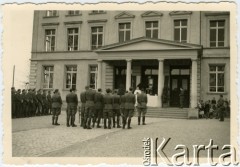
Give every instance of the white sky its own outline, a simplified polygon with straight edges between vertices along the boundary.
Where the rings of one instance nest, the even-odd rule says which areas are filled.
[[[7,81],[12,84],[13,68],[14,64],[15,66],[15,83],[14,85],[16,89],[21,88],[19,89],[25,88],[25,83],[29,81],[28,77],[29,77],[30,66],[31,48],[32,39],[33,19],[33,11],[31,10],[23,10],[19,9],[21,10],[12,10],[4,11],[3,16],[3,22],[6,21],[8,23],[3,25],[3,47],[4,45],[3,55],[7,57],[12,59],[9,61],[7,69],[10,70],[9,74],[12,77],[8,76],[2,76],[9,79],[12,81]]]

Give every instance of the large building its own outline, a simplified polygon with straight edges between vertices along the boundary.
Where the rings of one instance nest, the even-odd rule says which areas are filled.
[[[217,98],[220,94],[229,99],[230,93],[230,12],[172,11],[105,11],[101,10],[85,11],[58,11],[34,11],[32,50],[30,78],[30,87],[38,89],[44,89],[48,90],[59,89],[63,98],[68,93],[70,88],[76,88],[78,94],[83,91],[86,85],[93,85],[95,89],[100,88],[122,89],[126,90],[130,87],[136,88],[138,86],[146,89],[149,99],[149,106],[168,107],[175,107],[179,106],[179,96],[180,88],[185,89],[185,107],[193,108],[197,106],[197,101],[201,99],[205,101],[213,98]]]

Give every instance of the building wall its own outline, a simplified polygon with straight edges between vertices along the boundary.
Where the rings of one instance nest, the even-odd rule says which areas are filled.
[[[104,29],[103,45],[107,45],[119,42],[118,41],[118,23],[125,22],[131,22],[132,26],[131,37],[133,39],[145,36],[145,21],[152,21],[156,20],[160,21],[159,30],[159,38],[173,41],[173,19],[188,19],[188,43],[203,45],[202,53],[199,53],[197,85],[198,91],[198,99],[208,100],[219,95],[219,93],[217,94],[209,93],[208,89],[209,79],[209,64],[225,64],[225,89],[224,96],[228,98],[230,97],[230,44],[229,33],[230,35],[229,20],[229,13],[225,12],[200,12],[196,11],[192,12],[184,12],[172,15],[170,15],[170,11],[159,11],[163,16],[146,17],[142,17],[142,14],[146,11],[126,11],[124,15],[135,16],[132,18],[121,18],[117,19],[114,17],[122,13],[122,11],[107,11],[106,13],[94,15],[89,11],[81,11],[80,16],[68,16],[66,11],[58,11],[58,17],[45,17],[47,11],[35,11],[34,15],[31,64],[30,69],[30,86],[37,89],[42,88],[43,65],[54,65],[54,89],[59,89],[63,97],[68,93],[68,90],[64,88],[65,74],[65,66],[68,64],[77,65],[77,93],[79,94],[89,82],[89,65],[97,65],[98,54],[91,50],[91,26],[103,25]],[[225,36],[224,47],[216,48],[210,48],[209,39],[209,21],[216,20],[225,20]],[[79,27],[79,51],[67,51],[67,27]],[[114,66],[107,62],[103,61],[102,66],[102,88],[113,88],[114,74],[113,76]],[[56,28],[56,48],[54,52],[45,52],[45,29],[50,29],[52,28]],[[141,68],[138,64],[137,66],[133,66],[133,75],[137,76],[138,80],[142,79],[139,72]],[[165,76],[169,75],[169,67],[164,63],[164,74]],[[128,53],[127,56],[141,56],[140,54]],[[154,52],[150,52],[147,56],[154,56]],[[119,53],[113,53],[117,56],[122,55]],[[164,50],[161,54],[165,54]]]

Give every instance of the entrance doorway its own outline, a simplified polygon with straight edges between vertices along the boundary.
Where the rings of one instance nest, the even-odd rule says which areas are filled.
[[[180,95],[179,97],[180,92],[180,88],[183,88],[184,90],[184,103],[183,107],[184,107],[188,108],[189,106],[190,88],[190,71],[189,67],[173,67],[171,68],[170,85],[170,106],[173,107],[179,107],[180,105]]]

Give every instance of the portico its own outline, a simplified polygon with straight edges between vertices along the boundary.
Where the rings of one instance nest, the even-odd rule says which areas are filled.
[[[201,46],[197,45],[177,43],[176,42],[158,39],[140,38],[132,40],[123,43],[119,43],[107,46],[95,51],[98,55],[98,88],[103,87],[104,80],[108,80],[111,72],[112,74],[112,88],[115,89],[120,83],[124,84],[125,90],[132,86],[136,87],[139,85],[148,91],[149,101],[149,106],[158,107],[164,107],[165,99],[164,97],[168,94],[168,89],[173,88],[177,90],[180,86],[184,86],[190,93],[188,107],[193,108],[197,106],[197,99],[198,95],[197,88],[197,77],[198,65],[197,63],[199,55],[199,51],[201,51]],[[177,76],[183,79],[185,75],[189,76],[187,80],[181,79],[182,83],[178,82],[181,80],[176,80]],[[109,72],[102,69],[108,65]],[[188,90],[189,83],[191,85]],[[180,70],[180,73],[175,73]],[[103,75],[107,75],[104,78]]]

